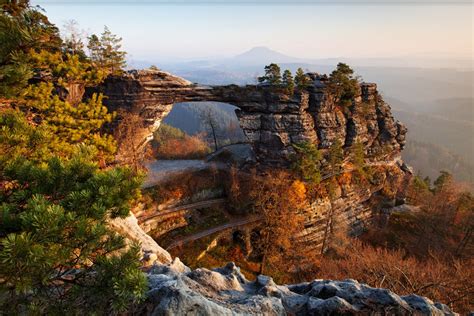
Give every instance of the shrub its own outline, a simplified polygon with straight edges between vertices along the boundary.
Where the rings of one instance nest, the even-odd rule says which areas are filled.
[[[154,154],[155,157],[161,159],[197,159],[202,158],[209,154],[211,150],[205,141],[198,135],[194,136],[190,136],[181,130],[165,124],[163,124],[154,135],[155,138],[154,143],[155,147]]]
[[[321,162],[322,156],[316,145],[310,142],[302,142],[297,144],[293,144],[296,154],[293,159],[292,169],[305,181],[315,184],[319,183],[321,180]]]

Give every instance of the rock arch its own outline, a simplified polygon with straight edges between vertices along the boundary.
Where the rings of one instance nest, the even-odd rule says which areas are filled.
[[[326,77],[310,73],[314,83],[307,91],[290,96],[271,87],[251,85],[243,86],[230,85],[222,86],[201,86],[163,71],[152,69],[130,71],[119,77],[110,77],[97,89],[107,96],[105,103],[111,111],[121,111],[137,113],[144,121],[145,132],[135,134],[141,144],[145,144],[152,139],[153,132],[158,128],[162,120],[171,110],[175,103],[198,101],[216,101],[230,104],[237,107],[236,113],[242,130],[252,145],[258,161],[265,164],[287,164],[293,151],[292,144],[307,140],[317,142],[321,149],[327,148],[337,139],[347,146],[358,140],[365,145],[367,153],[374,156],[383,151],[399,152],[404,147],[406,128],[392,117],[389,107],[379,95],[375,84],[362,83],[360,87],[360,95],[353,99],[353,107],[342,109],[335,104],[326,87]]]

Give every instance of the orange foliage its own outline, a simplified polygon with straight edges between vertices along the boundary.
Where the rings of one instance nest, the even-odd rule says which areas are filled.
[[[429,260],[420,261],[412,257],[407,257],[405,252],[400,250],[390,250],[363,245],[360,241],[352,240],[351,245],[331,258],[326,257],[321,259],[317,273],[318,278],[339,279],[351,278],[374,287],[387,288],[400,295],[415,294],[428,297],[433,300],[443,302],[458,312],[467,314],[473,308],[472,303],[474,299],[474,286],[472,282],[474,275],[474,260],[448,262],[448,258],[432,256]]]
[[[182,138],[170,139],[164,141],[158,144],[155,150],[154,157],[161,159],[193,159],[202,158],[210,153],[210,149],[206,142],[202,140],[199,136],[190,136],[186,135],[186,136]]]

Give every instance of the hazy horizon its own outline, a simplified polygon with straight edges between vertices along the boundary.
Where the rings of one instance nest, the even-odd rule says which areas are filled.
[[[425,1],[398,5],[392,2],[377,4],[362,2],[349,2],[344,6],[339,3],[332,5],[327,3],[306,5],[275,4],[261,5],[228,3],[222,0],[219,4],[204,3],[183,5],[155,2],[142,3],[138,7],[136,2],[112,1],[91,2],[77,1],[32,1],[43,8],[52,22],[61,27],[67,20],[76,20],[88,34],[101,32],[104,25],[123,38],[123,48],[128,52],[130,60],[138,61],[145,60],[181,61],[203,59],[229,58],[242,53],[254,47],[264,46],[286,55],[308,59],[335,58],[404,58],[472,60],[473,23],[473,5],[460,1],[452,5],[445,3],[431,4]]]

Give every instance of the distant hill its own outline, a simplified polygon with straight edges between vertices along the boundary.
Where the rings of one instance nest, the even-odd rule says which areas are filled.
[[[273,63],[303,62],[305,60],[298,58],[289,56],[270,49],[266,47],[255,47],[229,60],[234,63],[239,63],[247,65],[259,65]]]
[[[420,142],[409,139],[405,148],[402,154],[404,160],[423,176],[428,176],[433,180],[439,176],[439,171],[443,170],[450,171],[458,181],[464,181],[474,185],[474,165],[472,161],[466,160],[454,154],[445,147],[428,143]]]
[[[167,124],[180,129],[190,135],[195,135],[199,133],[206,132],[209,128],[203,123],[202,114],[203,112],[209,109],[213,114],[219,124],[218,137],[225,142],[240,142],[245,140],[245,137],[240,127],[235,111],[236,107],[229,104],[214,102],[189,102],[187,103],[179,103],[174,105],[172,111],[164,118],[163,122]]]

